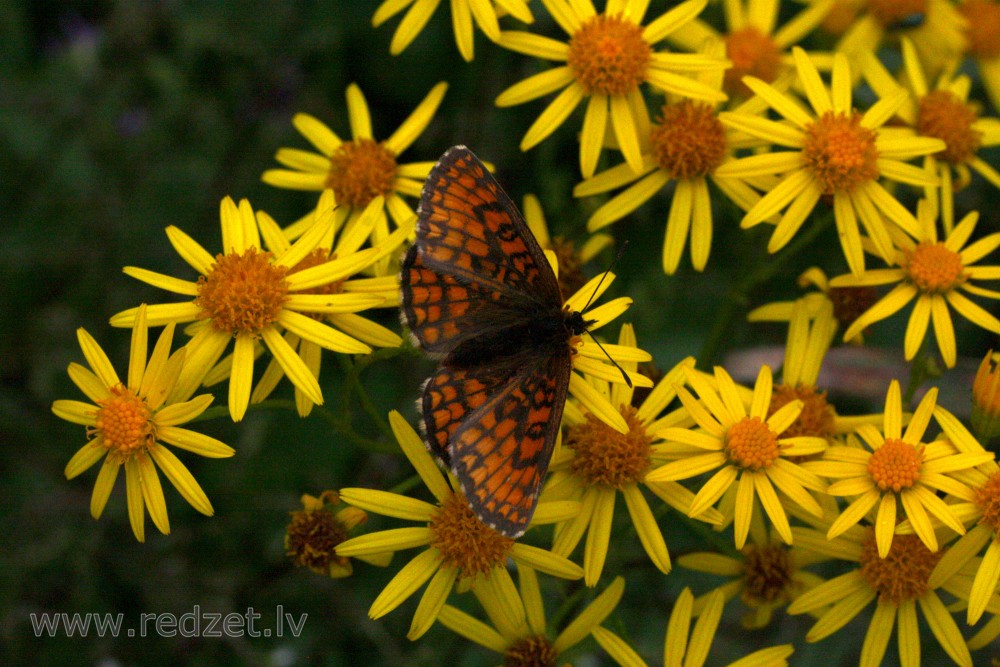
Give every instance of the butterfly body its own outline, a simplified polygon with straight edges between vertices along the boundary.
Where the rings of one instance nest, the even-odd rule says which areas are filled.
[[[456,475],[473,510],[486,523],[509,537],[520,537],[531,519],[559,428],[570,379],[574,339],[590,326],[581,313],[565,308],[555,274],[521,214],[475,155],[461,145],[448,150],[431,172],[422,192],[415,242],[403,259],[401,281],[403,317],[417,344],[441,363],[424,384],[418,406],[428,448]]]

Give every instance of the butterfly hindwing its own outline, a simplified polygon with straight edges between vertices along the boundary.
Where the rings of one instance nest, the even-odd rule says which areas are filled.
[[[559,429],[571,370],[569,348],[565,352],[547,357],[536,357],[535,364],[523,364],[451,433],[448,447],[452,470],[461,483],[470,506],[484,522],[506,535],[515,538],[523,534],[533,514]]]

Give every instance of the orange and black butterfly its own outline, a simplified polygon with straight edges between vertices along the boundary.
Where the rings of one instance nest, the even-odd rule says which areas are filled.
[[[478,158],[463,145],[449,149],[431,171],[421,194],[415,244],[407,251],[401,271],[402,313],[418,345],[441,362],[439,367],[424,384],[419,404],[428,448],[456,475],[473,510],[488,525],[513,539],[522,535],[531,520],[560,426],[572,365],[571,338],[582,334],[593,322],[585,321],[581,313],[565,308],[556,276],[520,212]]]

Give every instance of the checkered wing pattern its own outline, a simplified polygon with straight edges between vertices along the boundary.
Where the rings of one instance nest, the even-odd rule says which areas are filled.
[[[562,304],[561,296],[556,278],[541,249],[517,208],[478,158],[464,146],[455,146],[447,152],[432,170],[422,192],[417,229],[418,244],[424,264],[433,270],[451,275],[465,283],[475,283],[513,304]]]
[[[484,523],[511,537],[518,537],[525,531],[533,514],[559,429],[568,385],[571,363],[568,347],[565,354],[546,358],[533,368],[523,369],[495,391],[452,432],[449,442],[452,467],[472,508]]]

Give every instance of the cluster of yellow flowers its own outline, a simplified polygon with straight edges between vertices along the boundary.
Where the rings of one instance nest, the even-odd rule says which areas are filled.
[[[516,541],[483,524],[470,509],[454,477],[438,467],[413,427],[395,410],[388,416],[392,432],[430,494],[424,497],[354,487],[305,497],[288,530],[286,549],[297,563],[334,578],[352,574],[351,558],[386,567],[395,552],[419,548],[370,605],[373,620],[393,611],[425,585],[407,636],[415,641],[437,623],[504,656],[504,665],[553,665],[589,635],[622,666],[646,664],[628,641],[603,625],[624,595],[628,572],[608,582],[604,567],[617,538],[636,535],[654,567],[666,576],[673,568],[663,527],[682,521],[689,530],[733,535],[720,552],[684,554],[679,566],[729,579],[698,598],[685,588],[666,623],[664,664],[703,665],[725,605],[739,597],[748,629],[769,625],[779,610],[816,618],[804,641],[821,641],[873,606],[859,663],[880,665],[895,627],[901,664],[920,664],[919,608],[937,643],[957,665],[973,665],[972,653],[1000,636],[1000,469],[985,444],[1000,434],[1000,356],[986,351],[974,384],[971,428],[938,403],[938,388],[927,382],[932,353],[926,341],[930,323],[945,368],[959,360],[952,312],[988,332],[1000,335],[1000,320],[971,298],[1000,299],[984,282],[1000,280],[1000,265],[982,264],[1000,245],[1000,232],[976,235],[977,211],[955,217],[955,194],[976,179],[985,191],[1000,187],[1000,172],[987,156],[1000,142],[1000,119],[981,115],[970,72],[1000,108],[1000,4],[992,0],[812,0],[780,7],[778,0],[729,0],[706,12],[707,0],[687,0],[654,17],[646,0],[609,0],[601,13],[590,0],[451,0],[456,47],[467,62],[474,58],[474,25],[496,46],[555,64],[507,88],[495,101],[502,108],[554,95],[520,142],[526,152],[559,131],[578,132],[580,175],[574,196],[598,199],[585,226],[596,233],[669,194],[660,281],[676,273],[689,244],[692,269],[706,269],[713,241],[713,205],[740,209],[743,228],[771,225],[768,253],[810,242],[832,224],[842,246],[829,263],[847,270],[833,278],[817,267],[802,273],[803,297],[753,309],[749,320],[787,322],[788,335],[777,384],[768,365],[756,367],[753,388],[740,386],[723,367],[701,370],[687,357],[654,382],[631,325],[622,325],[616,344],[579,343],[562,427],[530,531]],[[81,328],[78,338],[89,368],[71,363],[69,376],[90,401],[57,400],[54,414],[87,427],[87,442],[65,466],[70,479],[102,460],[90,507],[100,517],[121,466],[125,467],[128,514],[136,539],[144,541],[146,511],[162,534],[171,530],[157,468],[196,510],[212,515],[209,498],[168,445],[207,457],[232,457],[233,448],[182,426],[202,416],[214,398],[197,390],[228,380],[228,414],[237,422],[288,376],[301,417],[324,403],[320,379],[322,349],[351,356],[403,345],[401,334],[359,314],[372,308],[399,308],[399,256],[413,239],[416,200],[434,163],[399,160],[431,123],[448,87],[441,81],[387,139],[376,140],[366,98],[353,83],[345,93],[352,138],[344,140],[317,118],[299,113],[292,122],[315,150],[281,148],[262,180],[276,187],[320,192],[313,209],[284,227],[246,201],[221,201],[222,249],[215,255],[175,226],[165,230],[171,245],[198,276],[194,281],[127,266],[124,273],[189,300],[136,307],[112,316],[111,326],[132,328],[132,346],[124,383],[96,341]],[[873,325],[910,307],[902,345],[910,380],[870,377],[885,405],[878,414],[842,416],[821,382],[821,367],[836,339],[860,345]],[[593,234],[578,248],[549,234],[538,199],[528,196],[523,211],[540,245],[553,251],[567,304],[579,311],[611,284],[584,280],[580,268],[614,242],[607,232]],[[539,574],[603,589],[556,633],[547,626]],[[376,28],[406,9],[392,40],[391,53],[404,52],[432,17],[440,0],[385,0],[372,17]],[[790,644],[757,651],[734,665],[782,665],[794,649]],[[632,301],[621,297],[587,313],[600,327],[623,314]],[[363,532],[370,512],[413,522],[415,526]],[[471,591],[488,622],[448,603]],[[809,52],[798,46],[822,32],[830,49]],[[840,561],[842,573],[825,581],[823,564]],[[172,351],[176,324],[184,324],[185,344]],[[165,327],[150,354],[148,327]],[[256,360],[268,352],[270,361],[254,381]],[[987,620],[967,639],[955,614],[969,627]],[[620,492],[630,520],[614,510]],[[582,126],[567,127],[582,104]],[[605,353],[623,370],[609,373]]]

